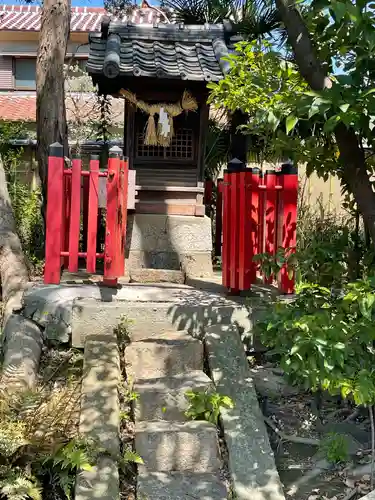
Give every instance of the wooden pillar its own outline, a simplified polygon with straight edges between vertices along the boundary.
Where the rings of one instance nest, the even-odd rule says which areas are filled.
[[[198,146],[198,182],[203,182],[205,179],[204,171],[205,171],[206,145],[208,127],[209,115],[209,107],[206,101],[206,96],[204,95],[202,103],[200,107],[199,135]]]
[[[238,127],[247,123],[248,121],[248,115],[239,110],[237,110],[232,114],[231,119],[230,133],[231,137],[230,146],[230,158],[237,158],[246,165],[247,161],[248,143],[248,136],[242,133],[238,128]]]
[[[130,103],[125,100],[124,111],[124,137],[123,156],[128,158],[129,169],[132,169],[134,164],[134,157],[135,147],[134,143],[136,139],[135,134],[135,117],[136,109],[134,105]]]

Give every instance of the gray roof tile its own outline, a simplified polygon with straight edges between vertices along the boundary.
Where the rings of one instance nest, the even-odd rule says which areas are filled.
[[[200,26],[167,24],[145,25],[134,25],[130,23],[111,22],[109,26],[107,36],[102,28],[102,33],[90,33],[90,52],[87,67],[89,73],[93,75],[103,74],[109,78],[114,78],[118,76],[143,76],[157,78],[169,78],[196,81],[219,81],[228,67],[221,58],[226,56],[229,51],[226,40],[230,38],[223,25],[208,25]]]

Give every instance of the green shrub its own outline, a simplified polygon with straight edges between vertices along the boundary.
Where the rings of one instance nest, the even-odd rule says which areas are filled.
[[[348,215],[343,215],[333,211],[328,211],[321,205],[314,207],[300,203],[297,234],[297,250],[296,255],[298,263],[298,279],[303,282],[318,283],[325,287],[339,286],[343,283],[359,277],[361,269],[363,270],[363,261],[365,249],[363,232],[356,230],[355,220]]]
[[[42,199],[40,189],[32,189],[25,185],[19,182],[14,182],[9,185],[9,192],[11,199],[16,223],[17,231],[19,235],[24,253],[28,260],[31,267],[31,271],[38,273],[41,271],[44,257],[44,225],[41,210]]]
[[[322,442],[320,449],[329,463],[336,464],[343,463],[349,460],[349,446],[347,438],[345,435],[334,433],[329,433],[326,437]]]
[[[185,396],[188,401],[189,405],[185,413],[187,417],[193,420],[205,420],[214,424],[217,424],[221,408],[233,408],[234,404],[232,400],[229,396],[224,396],[214,391],[207,390],[203,391],[189,390],[185,392]]]
[[[375,335],[373,324],[375,317],[374,309],[375,301],[375,279],[367,279],[345,284],[340,294],[335,294],[328,289],[317,284],[304,284],[298,288],[295,300],[278,302],[272,305],[264,320],[255,325],[264,344],[272,349],[269,354],[277,355],[286,374],[294,382],[301,384],[312,391],[325,390],[332,394],[341,394],[345,398],[351,394],[356,404],[367,405],[373,404],[375,397],[375,370],[373,366],[373,359]]]
[[[9,500],[37,500],[53,498],[71,499],[76,475],[79,470],[89,470],[101,451],[96,444],[82,439],[78,434],[78,423],[80,392],[80,383],[76,383],[51,392],[45,388],[32,391],[8,391],[5,386],[0,387],[0,497]]]

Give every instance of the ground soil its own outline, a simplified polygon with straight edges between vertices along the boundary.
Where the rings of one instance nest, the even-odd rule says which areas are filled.
[[[266,418],[270,439],[274,451],[277,466],[287,499],[304,500],[357,500],[370,491],[371,453],[369,446],[371,437],[369,421],[364,413],[349,422],[346,420],[353,410],[346,402],[338,402],[337,398],[324,397],[321,413],[321,424],[314,409],[314,399],[311,394],[302,390],[293,395],[279,394],[264,398],[264,386],[259,400]],[[324,444],[332,433],[344,435],[349,449],[348,459],[344,463],[332,464],[327,459],[327,454],[324,450]],[[285,436],[295,436],[307,438],[307,444],[293,442],[279,437],[280,433]],[[308,445],[308,440],[319,440],[320,446]],[[274,365],[275,371],[280,374],[280,370]]]

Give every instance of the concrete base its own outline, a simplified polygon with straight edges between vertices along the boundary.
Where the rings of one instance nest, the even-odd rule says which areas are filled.
[[[183,270],[188,277],[207,277],[212,275],[212,243],[211,220],[207,217],[147,214],[128,215],[127,238],[127,246],[126,253],[128,270],[143,268]]]

